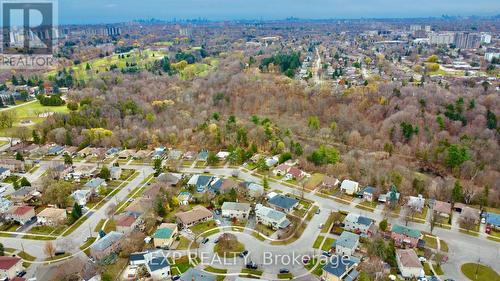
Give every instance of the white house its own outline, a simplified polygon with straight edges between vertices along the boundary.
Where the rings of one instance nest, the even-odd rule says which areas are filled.
[[[110,172],[110,176],[112,180],[116,180],[120,179],[122,172],[122,168],[118,166],[114,166],[109,169]]]
[[[403,278],[407,279],[412,278],[416,278],[424,276],[424,271],[421,263],[417,255],[414,250],[410,249],[396,249],[396,258],[397,264]]]
[[[278,211],[268,207],[266,207],[258,203],[255,208],[256,220],[257,222],[265,225],[274,229],[282,229],[288,227],[291,223],[287,218],[285,213]]]
[[[359,244],[359,235],[347,231],[343,231],[338,239],[334,241],[333,245],[332,245],[335,249],[335,253],[340,256],[352,256],[355,252]]]
[[[0,167],[0,180],[3,180],[10,176],[11,174],[10,170],[8,168]]]
[[[92,191],[88,189],[80,189],[82,190],[77,190],[72,193],[71,196],[79,206],[85,206],[87,203],[91,195]]]
[[[230,153],[226,151],[219,151],[216,155],[220,160],[224,160],[228,157]]]
[[[370,229],[371,227],[374,223],[372,219],[357,214],[351,213],[349,213],[345,218],[343,222],[344,224],[344,229],[347,230],[357,233],[361,233],[370,235]]]
[[[359,190],[359,183],[354,181],[348,180],[344,180],[341,185],[340,189],[349,195],[353,195],[353,194],[358,192]]]
[[[222,212],[222,216],[226,218],[230,218],[245,219],[249,217],[250,212],[251,208],[249,203],[226,202],[224,202],[221,208]]]

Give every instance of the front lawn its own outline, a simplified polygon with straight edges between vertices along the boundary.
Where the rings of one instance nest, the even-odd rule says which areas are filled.
[[[479,264],[473,263],[466,263],[461,266],[461,270],[463,274],[473,281],[485,281],[500,280],[500,275],[491,268],[490,267]],[[477,273],[477,278],[476,275],[476,271]]]
[[[263,273],[263,271],[255,269],[251,269],[246,268],[242,269],[241,273],[244,273],[239,276],[246,276],[250,275],[250,276],[254,275],[255,276],[261,276]]]
[[[215,222],[214,220],[210,220],[208,221],[199,223],[189,228],[193,231],[194,234],[199,235],[204,232],[210,230],[214,229],[217,227]]]
[[[376,210],[377,204],[377,202],[365,201],[364,201],[357,205],[356,204],[356,208],[358,208],[366,211],[373,212],[375,208]]]
[[[293,278],[293,274],[291,273],[281,273],[279,274],[278,275],[278,279],[291,279]]]
[[[219,257],[226,258],[233,258],[239,255],[239,253],[243,252],[245,249],[244,245],[240,242],[239,242],[234,234],[233,234],[226,233],[221,235],[221,237],[219,237],[219,241],[214,247],[214,251]]]
[[[328,251],[331,249],[333,242],[334,244],[335,239],[333,238],[326,238],[322,248],[323,251]]]
[[[324,239],[324,236],[321,236],[321,235],[317,237],[313,245],[313,248],[318,249],[319,249],[320,246]]]
[[[435,249],[437,249],[437,239],[434,237],[426,235],[424,235],[423,240],[425,241],[425,245],[430,248]]]

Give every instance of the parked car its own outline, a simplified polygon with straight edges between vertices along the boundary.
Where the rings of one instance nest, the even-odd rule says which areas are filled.
[[[287,268],[283,268],[281,269],[280,269],[279,273],[282,274],[286,274],[290,272]]]
[[[215,220],[216,225],[219,226],[221,225],[221,221],[219,220]]]
[[[27,271],[23,270],[17,273],[17,277],[23,277],[25,274],[26,276],[26,272]]]
[[[256,269],[258,268],[257,264],[253,262],[250,262],[246,264],[246,268],[251,269]]]
[[[206,244],[209,240],[210,239],[207,238],[203,239],[202,244]]]
[[[315,213],[318,214],[320,214],[321,210],[318,208]]]
[[[244,257],[248,254],[248,250],[245,250],[239,254],[239,257],[243,258]]]
[[[332,256],[332,253],[325,251],[323,251],[322,254],[323,256],[330,257]]]
[[[423,256],[419,256],[418,258],[420,262],[427,262],[427,259]]]
[[[179,280],[180,279],[180,275],[174,275],[174,277],[173,275],[171,279],[174,281]]]
[[[65,253],[65,251],[55,251],[54,255],[57,256],[64,255]]]
[[[308,264],[310,260],[310,257],[308,256],[304,256],[302,260],[302,261],[304,264]]]

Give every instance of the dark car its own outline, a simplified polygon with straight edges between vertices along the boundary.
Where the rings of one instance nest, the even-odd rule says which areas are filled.
[[[207,238],[203,239],[202,244],[206,244],[209,240],[210,239]]]
[[[251,269],[256,269],[258,268],[257,264],[253,262],[250,262],[246,264],[246,268]]]
[[[284,268],[283,268],[279,270],[279,273],[282,274],[286,274],[290,272],[288,269]]]
[[[320,214],[321,210],[318,208],[315,213],[318,214]]]
[[[17,277],[23,277],[26,273],[26,271],[22,270],[24,271],[21,271],[17,273]]]
[[[55,255],[56,256],[64,255],[65,253],[65,251],[57,251],[54,253]]]
[[[330,257],[332,256],[332,253],[325,251],[323,251],[322,254],[323,256]]]
[[[304,264],[308,264],[310,260],[310,257],[308,256],[304,256],[302,260],[302,261]]]
[[[244,250],[244,251],[239,254],[239,255],[242,259],[244,257],[248,254],[248,250]]]
[[[179,280],[180,279],[180,275],[174,275],[174,277],[173,275],[171,279],[174,281]]]

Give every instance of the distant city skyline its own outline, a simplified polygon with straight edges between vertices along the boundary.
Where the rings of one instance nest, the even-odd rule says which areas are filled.
[[[233,20],[243,19],[256,20],[276,20],[291,17],[306,19],[323,19],[340,18],[344,19],[365,18],[399,18],[438,17],[444,14],[451,16],[468,16],[472,15],[489,16],[500,14],[500,1],[484,0],[471,1],[467,0],[411,0],[360,0],[356,1],[340,0],[311,0],[307,1],[299,0],[140,0],[59,0],[59,23],[64,24],[92,24],[126,22],[138,19],[145,19],[154,18],[162,20],[184,19]]]

